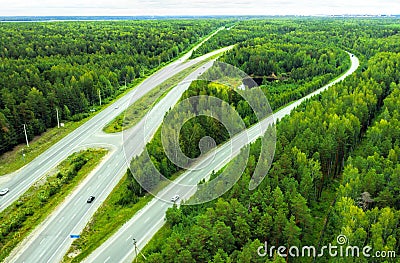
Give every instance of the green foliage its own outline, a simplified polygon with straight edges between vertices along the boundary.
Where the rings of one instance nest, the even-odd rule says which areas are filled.
[[[400,222],[399,175],[400,168],[399,149],[399,116],[400,103],[398,99],[400,94],[399,80],[397,78],[396,83],[391,84],[391,94],[386,98],[380,114],[376,119],[373,125],[369,127],[360,144],[349,159],[343,173],[343,181],[339,190],[338,201],[335,206],[333,218],[330,222],[329,234],[327,238],[334,239],[334,235],[342,233],[348,237],[352,245],[364,246],[368,245],[374,248],[374,251],[399,251],[400,245],[397,226]],[[388,59],[392,63],[396,61],[393,53]]]
[[[158,100],[171,89],[174,87],[186,77],[196,69],[202,65],[208,60],[199,62],[175,75],[165,81],[153,89],[141,98],[131,105],[122,113],[118,116],[112,121],[103,128],[104,132],[111,133],[120,132],[124,130],[132,127],[138,123],[148,112],[157,101]]]
[[[25,140],[21,125],[27,124],[27,131],[29,140],[57,124],[55,110],[58,108],[62,120],[78,121],[86,117],[92,107],[99,104],[99,92],[104,103],[114,98],[123,91],[126,85],[147,74],[161,65],[170,61],[189,48],[203,37],[220,26],[225,21],[209,20],[196,20],[195,24],[189,20],[170,20],[164,21],[79,22],[51,23],[6,23],[0,29],[0,141],[0,155]]]
[[[201,116],[195,117],[199,112],[200,105],[212,105],[212,98],[217,98],[225,102],[233,108],[237,110],[240,118],[244,121],[244,125],[248,127],[256,123],[258,120],[253,110],[245,99],[233,88],[222,84],[204,81],[196,81],[191,84],[189,88],[182,96],[180,102],[195,96],[204,96],[198,102],[190,101],[190,106],[186,109],[179,108],[179,115],[167,121],[172,122],[167,126],[172,129],[164,129],[162,134],[164,139],[168,141],[166,145],[174,145],[173,140],[179,131],[179,145],[184,155],[190,158],[196,158],[205,153],[209,145],[206,145],[202,150],[201,139],[208,136],[215,140],[217,146],[230,138],[227,128],[216,119],[227,120],[233,126],[232,135],[233,135],[241,130],[240,123],[235,123],[228,110],[222,110],[220,114],[212,113],[218,118],[212,118],[208,116]],[[174,162],[167,156],[162,145],[161,134],[161,129],[159,129],[152,140],[147,146],[150,158],[155,166],[161,174],[168,178],[173,174],[181,170],[181,169],[176,163],[186,164],[184,160],[174,160]],[[154,176],[154,172],[146,163],[147,158],[143,154],[134,159],[131,166],[137,176],[143,181],[145,181],[148,189],[155,187],[161,179]],[[181,118],[190,118],[178,132],[176,127],[179,127]],[[279,97],[271,97],[273,105],[284,102]],[[251,89],[246,89],[243,93],[251,95]],[[175,155],[172,148],[168,153],[170,157]],[[296,97],[291,97],[287,103]],[[177,114],[172,109],[172,114]],[[283,90],[281,94],[286,94]],[[303,183],[306,183],[306,177]],[[219,106],[223,107],[224,103]],[[318,173],[315,170],[314,174]]]
[[[73,154],[64,161],[58,167],[58,172],[52,174],[48,174],[45,178],[39,181],[34,185],[15,202],[0,213],[0,246],[1,248],[0,259],[4,260],[14,247],[26,237],[38,225],[56,208],[70,192],[99,162],[102,157],[106,154],[106,150],[103,149],[99,150],[88,150]]]
[[[242,39],[243,43],[234,50],[239,50],[253,39],[250,30],[256,35],[266,34],[256,24],[276,28],[271,37],[276,37],[280,29],[292,37],[297,35],[299,41],[334,44],[360,53],[369,60],[364,62],[364,68],[320,95],[304,103],[277,124],[278,138],[275,158],[270,171],[259,187],[253,191],[248,191],[247,187],[259,153],[260,143],[256,142],[251,146],[250,157],[245,171],[238,183],[218,200],[192,207],[180,206],[179,221],[166,225],[167,231],[173,231],[167,240],[151,242],[150,258],[165,262],[173,262],[181,252],[198,262],[264,262],[270,260],[281,262],[285,261],[277,256],[268,259],[257,257],[257,248],[267,241],[270,246],[276,246],[336,244],[336,236],[344,233],[349,239],[351,245],[371,245],[376,250],[399,251],[399,176],[399,87],[400,83],[398,45],[398,32],[392,20],[341,20],[295,19],[291,21],[276,19],[277,20],[241,21],[232,30],[240,33],[222,34],[207,44],[215,48],[221,40]],[[339,259],[326,258],[319,258],[317,262],[347,262]],[[343,180],[336,199],[334,195],[339,180]],[[359,258],[354,262],[374,262],[374,259]],[[296,259],[292,262],[310,262],[310,259]],[[224,233],[224,237],[215,234],[214,228]],[[322,54],[318,60],[324,61],[328,58]],[[238,162],[237,157],[228,166]],[[389,47],[393,48],[392,52],[385,52]],[[363,47],[358,41],[363,40]],[[305,34],[310,37],[304,40]],[[317,218],[322,214],[324,218]]]
[[[237,21],[234,27],[229,30],[225,30],[221,31],[212,39],[193,53],[193,57],[200,56],[218,48],[239,43],[256,42],[261,38],[268,39],[271,44],[280,38],[286,40],[291,43],[307,43],[312,45],[325,44],[324,46],[340,47],[358,53],[368,60],[378,52],[399,52],[400,48],[398,44],[400,38],[399,34],[398,19],[350,19],[308,18],[283,18],[279,19],[254,19]]]

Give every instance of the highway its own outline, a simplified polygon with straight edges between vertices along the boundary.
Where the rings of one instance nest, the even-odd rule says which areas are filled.
[[[70,234],[79,234],[83,229],[92,216],[120,180],[126,171],[127,167],[124,149],[122,147],[122,141],[121,134],[116,136],[115,135],[105,136],[101,132],[90,138],[90,143],[81,145],[81,147],[92,147],[96,146],[96,137],[99,141],[98,146],[107,146],[103,142],[105,138],[116,141],[114,145],[110,145],[111,151],[109,158],[93,171],[50,217],[30,235],[28,239],[24,240],[23,244],[13,251],[9,259],[10,262],[59,262],[68,249],[73,240],[70,238]],[[148,116],[147,127],[149,127],[147,137],[153,135],[161,123],[165,112],[176,103],[179,98],[176,93],[177,91],[173,90],[161,101],[155,107],[156,110],[152,111],[152,116]],[[143,120],[130,130],[129,142],[131,142],[133,156],[141,153],[146,145],[143,139]],[[212,62],[209,62],[188,76],[187,79],[192,79],[206,68],[211,67]],[[86,199],[91,195],[97,196],[92,204],[87,204]],[[182,89],[187,88],[189,84],[185,85],[179,85]]]
[[[133,244],[133,238],[137,239],[137,245],[139,250],[143,248],[156,232],[163,226],[165,218],[165,213],[168,208],[172,207],[172,203],[163,201],[168,200],[176,194],[179,194],[183,200],[187,200],[196,192],[196,188],[193,184],[203,179],[207,179],[212,171],[217,171],[223,167],[235,156],[240,153],[241,149],[258,138],[263,135],[268,126],[288,115],[294,109],[304,101],[324,91],[333,85],[343,80],[356,71],[359,66],[359,61],[357,57],[349,53],[351,61],[351,66],[349,70],[341,76],[327,85],[280,110],[273,115],[263,120],[245,131],[234,136],[231,140],[209,152],[196,166],[204,168],[197,171],[196,167],[192,170],[184,173],[171,184],[165,188],[158,194],[158,198],[153,198],[144,208],[139,211],[112,236],[90,255],[84,262],[114,262],[132,262],[135,256],[135,252]],[[209,164],[204,166],[205,163]]]
[[[228,47],[187,62],[183,61],[191,55],[189,53],[179,60],[167,66],[149,78],[125,96],[101,112],[86,123],[36,159],[24,168],[2,187],[10,187],[10,194],[1,199],[3,209],[29,188],[29,186],[72,153],[81,149],[99,146],[109,148],[110,152],[105,159],[66,199],[37,229],[14,250],[6,260],[8,262],[59,262],[72,242],[69,234],[80,233],[95,212],[125,173],[127,166],[122,144],[122,133],[108,135],[101,131],[103,127],[122,112],[132,103],[136,101],[152,89],[172,76],[193,65],[214,55],[232,48]],[[173,98],[166,96],[171,102],[159,103],[159,111],[151,117],[152,123],[149,135],[155,132],[162,121],[165,112],[174,105],[179,98],[176,94]],[[141,138],[133,151],[138,154],[143,150],[145,143],[139,133],[143,131],[139,124],[132,128],[132,141],[136,137]],[[92,204],[87,204],[86,199],[91,195],[97,196]],[[205,69],[201,68],[192,73],[189,77],[193,79],[194,75]],[[211,67],[210,62],[202,67]]]
[[[8,181],[1,181],[0,189],[9,187],[10,191],[7,195],[0,197],[0,212],[12,203],[17,200],[19,196],[23,194],[31,185],[79,148],[82,145],[86,145],[85,141],[89,139],[95,134],[99,134],[104,126],[120,114],[130,105],[142,97],[158,85],[179,72],[190,67],[198,62],[206,59],[214,55],[219,52],[213,52],[185,63],[185,62],[197,48],[211,37],[224,28],[220,28],[205,39],[198,45],[178,60],[168,65],[151,76],[144,81],[134,89],[95,116],[65,137],[31,162],[18,171],[13,174]],[[119,143],[116,139],[115,143]]]

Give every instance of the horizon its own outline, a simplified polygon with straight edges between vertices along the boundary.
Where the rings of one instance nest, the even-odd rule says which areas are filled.
[[[234,0],[230,1],[224,0],[220,0],[216,2],[211,0],[201,0],[191,1],[183,3],[177,0],[115,0],[111,2],[104,0],[88,0],[83,3],[77,0],[61,0],[57,1],[45,0],[34,0],[27,3],[23,0],[16,0],[11,3],[4,0],[0,0],[2,7],[0,11],[0,17],[14,17],[18,16],[29,17],[54,16],[52,17],[65,16],[83,16],[87,17],[98,16],[128,16],[132,17],[141,16],[213,16],[316,16],[349,15],[393,15],[400,14],[400,3],[395,0],[383,0],[379,2],[372,0],[357,0],[353,1],[339,0],[334,1],[322,0],[317,4],[310,0],[288,0],[274,1],[270,0],[254,1],[250,0],[242,1]]]
[[[149,15],[135,16],[101,16],[97,15],[75,16],[62,15],[42,16],[0,16],[0,23],[30,23],[41,22],[45,23],[58,22],[109,22],[113,21],[115,22],[120,21],[161,20],[190,19],[245,19],[243,20],[252,19],[279,19],[281,18],[294,19],[349,19],[353,18],[364,19],[372,18],[379,19],[400,19],[400,13],[398,14],[389,15],[381,14],[376,15],[366,14],[353,14],[331,15],[322,14],[312,15],[181,15],[159,15],[153,16]]]
[[[122,16],[114,15],[110,16],[100,15],[42,15],[22,16],[24,15],[16,16],[4,16],[0,15],[0,22],[52,22],[56,21],[60,22],[65,21],[113,21],[146,20],[156,20],[179,19],[202,19],[213,18],[217,19],[222,18],[241,18],[245,19],[258,18],[383,18],[400,18],[400,13],[398,14],[393,14],[389,15],[383,14],[345,14],[331,15],[327,14],[305,15],[152,15]]]

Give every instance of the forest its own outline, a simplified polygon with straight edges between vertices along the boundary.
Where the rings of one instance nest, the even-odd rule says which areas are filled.
[[[284,32],[272,44],[268,44],[269,39],[257,37],[256,40],[251,39],[241,44],[218,60],[232,65],[242,70],[250,76],[260,76],[261,89],[267,97],[272,110],[276,110],[281,107],[314,91],[342,73],[349,67],[349,55],[340,49],[333,47],[327,47],[321,43],[316,42],[313,46],[309,44],[303,44],[295,38],[287,44],[288,38]],[[245,126],[249,127],[257,122],[257,116],[245,98],[238,93],[235,87],[224,85],[219,83],[207,81],[195,81],[183,95],[180,101],[196,96],[204,95],[210,98],[218,98],[234,108],[244,122]],[[201,139],[206,135],[214,138],[217,146],[230,138],[228,132],[217,119],[201,116],[187,121],[180,131],[179,143],[183,153],[190,158],[198,158],[201,152],[198,146]],[[168,178],[175,173],[181,170],[164,152],[161,137],[161,127],[147,147],[150,157],[153,163],[161,173]],[[131,168],[133,173],[144,183],[148,189],[156,186],[158,182],[153,176],[153,172],[146,164],[145,155],[141,155],[132,162]],[[163,137],[170,141],[174,138],[178,126],[179,118],[175,118],[169,126],[174,127],[163,133]],[[190,115],[193,108],[197,114],[195,102],[181,115]],[[226,114],[221,113],[220,119],[228,119],[228,111],[222,111]],[[204,105],[209,105],[213,103],[209,100],[198,102]],[[252,93],[249,88],[245,93]],[[216,74],[207,71],[206,74]],[[268,78],[273,75],[273,80]]]
[[[236,45],[233,49],[219,58],[220,62],[228,63],[242,70],[257,83],[269,102],[270,110],[275,111],[308,94],[341,75],[350,65],[348,51],[360,58],[360,68],[348,78],[302,104],[276,124],[277,138],[273,163],[265,178],[255,190],[249,190],[249,183],[261,151],[261,138],[247,147],[251,155],[246,159],[240,154],[228,164],[225,169],[235,169],[236,165],[246,162],[245,171],[237,183],[219,199],[198,205],[175,205],[167,211],[165,225],[142,251],[149,262],[398,262],[395,258],[337,257],[281,257],[276,253],[261,258],[256,251],[267,242],[270,247],[313,246],[319,249],[329,244],[339,245],[338,236],[345,236],[348,245],[361,247],[371,246],[374,251],[400,252],[400,20],[392,18],[294,18],[166,20],[45,23],[4,23],[0,29],[0,155],[24,140],[22,125],[27,124],[29,139],[56,125],[55,108],[59,109],[63,121],[80,120],[99,104],[98,92],[107,102],[125,90],[126,86],[179,56],[205,36],[222,26],[227,26],[193,53],[193,58],[225,46]],[[215,118],[200,116],[189,120],[180,130],[169,129],[163,136],[160,128],[146,147],[152,163],[166,178],[174,179],[184,170],[169,159],[162,146],[162,136],[168,139],[179,135],[179,146],[187,157],[196,158],[209,148],[200,148],[203,137],[210,136],[218,145],[230,139],[229,131]],[[216,97],[236,111],[247,129],[258,121],[255,112],[241,94],[250,93],[252,89],[238,90],[235,81],[228,79],[226,84],[201,80],[193,82],[180,101],[196,96]],[[155,177],[144,154],[133,159],[113,205],[121,209],[131,206],[149,196],[137,180],[145,183],[147,189],[156,189],[164,179]],[[188,117],[198,110],[198,104],[192,103],[181,115]],[[216,177],[223,171],[214,171],[210,178]],[[230,117],[222,112],[217,116],[222,119]],[[209,98],[200,103],[212,103]]]
[[[3,23],[0,30],[0,154],[12,149],[16,145],[24,141],[23,124],[26,124],[28,140],[57,125],[56,109],[59,110],[61,121],[77,121],[89,115],[91,109],[100,104],[99,93],[104,104],[125,91],[127,85],[135,80],[146,76],[157,68],[177,57],[223,24],[224,20],[183,20],[143,21],[76,22],[10,23]]]
[[[334,46],[353,52],[361,58],[361,68],[350,77],[319,95],[305,102],[277,124],[277,140],[275,157],[271,169],[259,187],[251,191],[247,188],[259,157],[261,144],[259,140],[250,146],[250,153],[245,172],[231,190],[216,200],[201,205],[173,207],[166,212],[167,223],[158,234],[162,237],[153,239],[145,248],[146,262],[399,262],[392,258],[379,260],[365,257],[348,258],[340,257],[333,258],[326,254],[322,257],[283,258],[275,254],[271,257],[260,257],[256,250],[266,242],[271,246],[315,246],[319,249],[328,244],[338,245],[337,236],[345,235],[349,245],[362,247],[371,246],[373,251],[400,252],[399,172],[400,168],[399,98],[400,86],[400,66],[398,21],[389,19],[310,19],[242,21],[230,30],[229,34],[223,31],[209,43],[211,49],[227,43],[238,41],[237,56],[229,53],[220,60],[231,60],[250,74],[268,76],[272,71],[253,72],[245,64],[246,59],[240,60],[239,49],[254,48],[250,44],[257,40],[260,46],[269,44],[260,40],[262,24],[285,28],[290,36],[308,35],[313,37],[302,39],[306,42]],[[148,146],[149,152],[158,154],[152,158],[161,172],[164,167],[171,169],[170,165],[163,166],[164,160],[158,163],[160,155],[156,137]],[[211,84],[203,91],[198,84],[187,92],[195,95],[204,93],[218,96],[218,91]],[[273,69],[277,76],[284,74],[283,67],[274,62]],[[263,92],[276,85],[282,87],[278,81],[272,84],[262,81]],[[240,161],[240,155],[227,166],[233,166]],[[238,103],[233,99],[228,101],[239,110]],[[254,32],[254,40],[250,32],[243,37],[243,31]],[[267,30],[262,32],[265,36],[270,37]],[[269,97],[272,106],[275,100]],[[188,154],[199,152],[188,150]],[[199,119],[197,123],[201,124],[204,120]],[[297,81],[293,78],[288,81]]]

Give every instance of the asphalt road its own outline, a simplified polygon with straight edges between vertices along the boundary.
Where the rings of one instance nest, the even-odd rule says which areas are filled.
[[[59,262],[67,251],[73,240],[70,237],[71,234],[79,234],[101,204],[120,180],[126,171],[127,167],[124,148],[123,150],[121,135],[106,137],[103,133],[90,137],[91,142],[86,145],[82,145],[82,147],[92,147],[95,145],[94,141],[99,138],[99,145],[105,146],[103,140],[107,138],[113,140],[117,140],[114,145],[109,144],[113,151],[109,154],[109,158],[93,171],[81,184],[45,222],[39,227],[39,231],[35,231],[24,243],[20,248],[13,252],[9,260],[11,262]],[[164,99],[160,101],[146,118],[147,133],[146,137],[149,141],[161,123],[165,112],[176,103],[184,89],[188,88],[189,84],[179,86],[181,90],[172,90]],[[145,146],[143,123],[146,120],[142,120],[125,135],[129,137],[129,143],[124,146],[129,147],[129,151],[133,155],[139,155],[143,150]],[[211,66],[213,62],[209,62],[189,76],[188,79],[192,79],[202,71]],[[92,204],[87,204],[86,199],[91,195],[97,196]]]
[[[93,262],[97,263],[101,262],[132,262],[135,256],[135,250],[133,244],[133,237],[137,240],[138,250],[142,249],[145,245],[162,226],[164,222],[165,213],[168,208],[172,207],[172,203],[163,201],[168,200],[176,194],[180,195],[182,199],[189,199],[196,191],[196,187],[186,187],[205,178],[210,175],[212,171],[217,171],[223,167],[235,156],[239,153],[241,148],[263,135],[268,126],[272,124],[277,120],[289,115],[291,111],[299,105],[305,100],[320,93],[349,76],[359,67],[359,62],[358,58],[349,53],[352,65],[348,71],[339,78],[318,90],[280,110],[272,116],[265,119],[234,137],[229,141],[207,154],[205,158],[196,165],[205,168],[195,171],[188,171],[175,180],[173,185],[171,184],[159,193],[159,199],[155,198],[136,214],[117,232],[90,255],[84,262]],[[203,166],[204,162],[209,165]]]
[[[223,28],[217,31],[208,37],[181,58],[160,70],[148,78],[133,90],[101,112],[72,132],[24,167],[12,175],[11,179],[0,184],[0,189],[9,188],[10,192],[6,195],[0,197],[0,212],[19,198],[31,185],[83,145],[87,144],[94,135],[99,134],[104,126],[120,114],[130,105],[142,97],[155,87],[172,76],[202,60],[212,56],[215,52],[209,54],[200,58],[184,63],[191,55],[194,50]],[[113,144],[118,144],[121,142],[114,139]],[[99,139],[98,142],[103,143]]]
[[[65,138],[58,147],[53,147],[43,155],[39,157],[21,171],[26,175],[31,170],[32,175],[24,180],[17,181],[22,176],[18,174],[8,183],[15,183],[8,187],[13,190],[2,201],[2,205],[6,205],[27,189],[32,183],[73,152],[83,148],[99,146],[108,146],[111,150],[104,162],[100,164],[60,206],[16,249],[12,253],[6,262],[59,262],[72,242],[69,234],[79,234],[95,212],[125,173],[127,166],[124,152],[122,146],[122,134],[107,135],[102,132],[102,128],[125,109],[128,105],[141,97],[147,92],[167,79],[181,71],[192,66],[198,62],[225,50],[216,51],[195,60],[183,63],[184,58],[168,66],[149,78],[133,91],[100,113],[72,134]],[[168,96],[156,106],[159,110],[150,117],[147,126],[151,127],[148,135],[154,133],[162,121],[165,112],[176,103],[180,96],[176,95],[172,97]],[[131,129],[131,141],[135,142],[135,138],[144,138],[140,133],[144,131],[139,124]],[[146,142],[142,139],[136,139],[137,142],[132,149],[132,154],[139,154],[143,149]],[[86,199],[91,195],[97,196],[92,204],[87,204]],[[197,74],[204,69],[202,68],[191,74],[190,78]],[[208,63],[205,67],[209,67],[212,63]],[[17,191],[22,192],[17,195]]]

